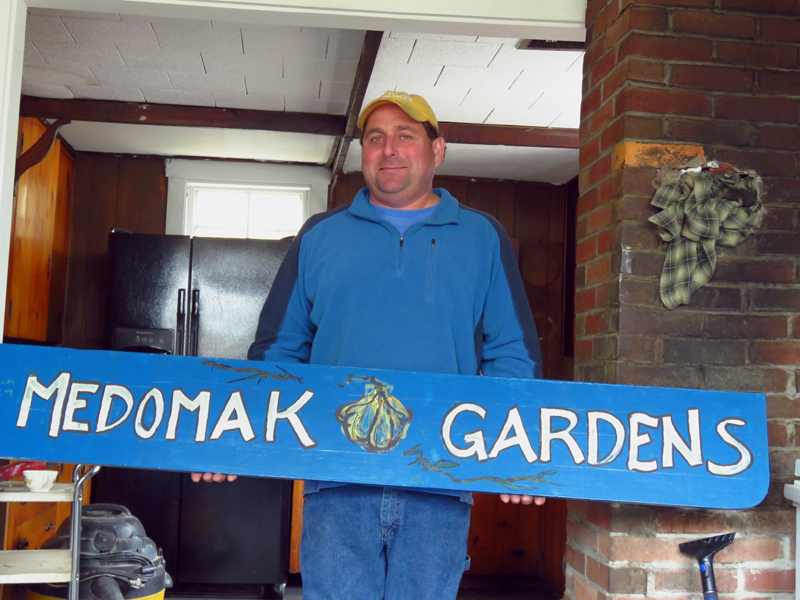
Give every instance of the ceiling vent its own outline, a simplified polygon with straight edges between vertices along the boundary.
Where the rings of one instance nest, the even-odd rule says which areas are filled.
[[[585,42],[581,41],[540,40],[534,39],[523,39],[517,46],[518,49],[525,50],[531,49],[532,50],[585,50]]]

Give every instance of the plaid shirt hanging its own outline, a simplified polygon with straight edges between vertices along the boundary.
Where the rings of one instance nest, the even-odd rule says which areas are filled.
[[[704,285],[711,279],[716,267],[716,243],[731,247],[737,245],[759,226],[763,213],[760,178],[751,173],[740,172],[726,165],[720,167],[713,163],[697,171],[686,171],[678,182],[665,185],[657,190],[651,204],[664,210],[648,219],[660,227],[659,236],[669,244],[659,284],[661,300],[668,310],[690,302],[692,293]]]

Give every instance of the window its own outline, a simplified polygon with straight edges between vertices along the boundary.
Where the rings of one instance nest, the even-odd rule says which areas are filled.
[[[310,187],[293,185],[258,185],[197,182],[187,181],[187,191],[184,233],[192,236],[236,238],[279,239],[297,234],[307,216]]]
[[[195,235],[269,237],[268,231],[278,238],[296,234],[302,222],[309,217],[327,210],[330,173],[325,167],[228,161],[167,159],[165,167],[168,183],[167,207],[165,233],[172,235]],[[267,217],[264,213],[268,205],[278,206],[278,214]],[[202,203],[212,205],[210,215],[205,213]],[[195,198],[199,191],[198,212],[195,216]],[[297,197],[302,197],[301,208],[297,206]],[[209,201],[214,196],[221,202]],[[287,210],[291,216],[283,216]]]

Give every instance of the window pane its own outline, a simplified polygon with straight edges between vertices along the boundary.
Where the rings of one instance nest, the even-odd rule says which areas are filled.
[[[287,189],[263,187],[253,187],[233,184],[229,187],[204,184],[192,185],[189,197],[192,203],[192,209],[189,215],[191,222],[189,228],[191,235],[200,236],[270,239],[279,239],[296,234],[302,226],[308,194],[308,188]]]
[[[195,198],[192,219],[194,229],[207,227],[214,228],[228,229],[232,228],[246,230],[247,216],[247,193],[243,191],[215,190],[208,190],[198,189],[195,194]]]
[[[195,236],[202,237],[235,238],[241,239],[247,237],[245,229],[221,229],[201,227],[195,227],[193,234]]]
[[[250,231],[252,237],[267,238],[278,238],[297,233],[302,225],[303,219],[303,205],[304,195],[295,193],[252,193],[250,208]]]

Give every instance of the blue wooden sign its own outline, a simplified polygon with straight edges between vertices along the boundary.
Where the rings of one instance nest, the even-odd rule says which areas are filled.
[[[542,496],[714,508],[746,508],[758,504],[766,495],[769,479],[765,397],[754,394],[464,376],[96,351],[5,345],[0,345],[0,457],[186,471],[209,471],[245,475],[504,493],[527,493]]]

